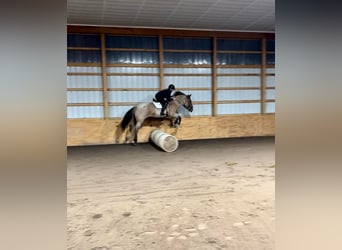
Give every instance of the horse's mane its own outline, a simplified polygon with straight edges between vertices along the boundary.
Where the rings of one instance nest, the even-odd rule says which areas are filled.
[[[182,95],[186,95],[186,94],[182,92],[177,90],[178,91],[174,91],[176,92],[172,95],[175,96]]]

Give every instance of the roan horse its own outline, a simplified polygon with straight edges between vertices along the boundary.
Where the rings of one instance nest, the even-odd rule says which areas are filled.
[[[149,117],[166,118],[172,119],[171,120],[173,127],[179,126],[181,122],[181,116],[178,112],[178,109],[183,106],[192,113],[193,107],[191,99],[191,94],[187,95],[180,91],[175,91],[174,95],[174,100],[170,101],[168,106],[166,110],[168,116],[160,116],[161,109],[156,107],[152,102],[146,103],[141,103],[133,107],[127,111],[120,123],[117,130],[117,141],[118,139],[118,134],[121,134],[128,126],[128,130],[126,134],[126,142],[128,142],[134,132],[134,138],[133,145],[137,144],[138,131],[142,126],[143,122]]]

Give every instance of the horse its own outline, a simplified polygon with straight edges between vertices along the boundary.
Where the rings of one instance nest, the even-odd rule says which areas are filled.
[[[128,142],[134,132],[133,146],[137,144],[138,134],[139,129],[141,128],[143,123],[148,117],[161,118],[167,118],[171,119],[172,125],[174,127],[178,127],[181,123],[181,116],[178,110],[181,106],[185,107],[188,111],[193,112],[193,107],[191,99],[191,94],[187,95],[180,91],[176,91],[173,95],[174,99],[170,101],[166,110],[166,116],[160,116],[161,108],[157,108],[152,102],[140,103],[128,110],[119,124],[117,131],[117,142],[118,140],[118,134],[121,134],[128,126],[128,132],[127,130],[125,142]]]

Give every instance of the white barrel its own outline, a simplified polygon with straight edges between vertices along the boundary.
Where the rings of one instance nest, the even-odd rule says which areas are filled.
[[[167,152],[171,152],[175,151],[178,147],[179,144],[177,138],[160,130],[153,130],[151,134],[151,140],[158,146],[162,149]]]

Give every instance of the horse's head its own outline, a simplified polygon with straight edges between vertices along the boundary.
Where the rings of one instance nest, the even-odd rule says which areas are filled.
[[[191,97],[191,93],[190,95],[186,95],[185,101],[183,105],[185,108],[191,112],[193,111],[193,107]]]

